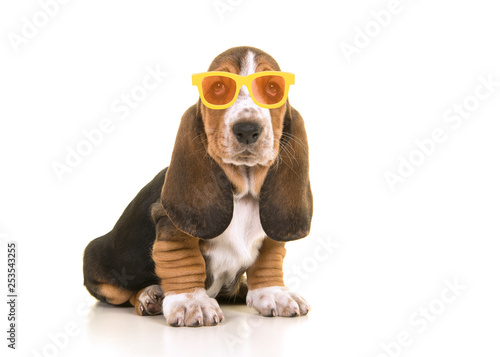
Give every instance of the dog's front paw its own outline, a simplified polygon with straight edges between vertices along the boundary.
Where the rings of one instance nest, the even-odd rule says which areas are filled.
[[[163,312],[168,324],[175,327],[184,326],[194,327],[203,326],[211,326],[216,325],[224,319],[222,312],[216,300],[209,297],[204,289],[198,289],[192,293],[174,294],[165,294],[163,302]]]
[[[301,315],[305,315],[312,309],[305,299],[283,287],[267,287],[258,289],[250,290],[247,295],[247,305],[254,308],[264,316],[271,317],[277,316],[292,317]]]

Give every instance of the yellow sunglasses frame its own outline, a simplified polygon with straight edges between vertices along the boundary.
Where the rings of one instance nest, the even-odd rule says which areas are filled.
[[[192,85],[196,85],[198,88],[199,94],[202,101],[208,108],[215,109],[225,109],[233,105],[237,99],[241,88],[243,85],[247,88],[254,103],[261,107],[271,109],[281,107],[286,101],[288,96],[289,86],[295,83],[295,75],[291,73],[276,71],[265,71],[259,72],[245,76],[242,76],[228,72],[215,71],[200,73],[192,75]],[[203,96],[202,82],[205,77],[222,76],[233,79],[236,83],[236,88],[234,97],[231,102],[223,105],[215,105],[206,101],[204,95]],[[251,84],[254,79],[264,76],[268,76],[269,75],[274,75],[282,77],[285,81],[284,95],[281,101],[275,104],[265,104],[258,102],[254,96],[251,88]]]

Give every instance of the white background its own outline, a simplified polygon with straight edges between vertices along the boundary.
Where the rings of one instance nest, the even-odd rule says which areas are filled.
[[[25,18],[32,23],[41,9],[39,1],[2,2],[0,9],[1,38],[0,95],[0,128],[1,182],[0,188],[1,290],[6,297],[6,241],[18,241],[18,349],[15,356],[162,355],[223,355],[248,356],[309,355],[314,350],[330,356],[443,356],[498,355],[500,304],[498,244],[500,204],[499,135],[500,87],[493,87],[488,99],[473,99],[481,78],[500,82],[499,9],[491,0],[456,1],[402,0],[383,28],[373,22],[375,16],[391,8],[390,1],[296,1],[232,0],[231,10],[219,16],[211,1],[71,1],[59,7],[42,27],[17,47],[8,39],[22,34]],[[231,46],[252,45],[273,55],[283,70],[297,75],[289,95],[291,104],[303,114],[309,136],[312,184],[315,202],[313,229],[308,238],[287,245],[286,278],[314,307],[308,317],[264,319],[247,307],[222,306],[227,320],[217,327],[195,329],[167,327],[163,317],[138,318],[132,310],[97,305],[82,285],[82,251],[89,241],[109,231],[129,201],[159,170],[168,165],[180,116],[197,98],[197,90],[191,86],[191,74],[205,71],[214,57]],[[96,129],[103,118],[111,119],[114,129],[60,181],[52,168],[53,162],[65,163],[68,147],[75,148],[84,138],[82,131]],[[170,73],[124,120],[110,108],[115,101],[141,84],[148,66]],[[384,176],[388,171],[397,175],[401,160],[412,156],[420,165],[392,191]],[[427,139],[440,127],[447,137],[424,157],[414,141]],[[473,107],[458,127],[442,117],[466,101]],[[371,34],[349,59],[340,47],[362,41],[359,30]],[[0,331],[7,331],[7,306],[2,302]],[[453,297],[446,283],[466,287]],[[0,350],[7,351],[6,332],[2,332]],[[423,321],[422,309],[431,307],[434,312]]]

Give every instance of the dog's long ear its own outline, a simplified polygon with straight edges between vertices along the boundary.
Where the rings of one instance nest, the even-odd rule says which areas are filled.
[[[224,232],[230,223],[233,212],[233,198],[231,185],[225,174],[220,167],[210,156],[206,150],[207,139],[198,103],[189,108],[182,117],[177,135],[170,165],[167,171],[161,195],[161,203],[173,224],[180,230],[192,236],[205,239],[217,237]]]
[[[306,237],[309,233],[313,209],[312,194],[310,186],[309,175],[308,143],[303,119],[299,113],[287,103],[287,108],[283,124],[283,131],[280,141],[280,149],[278,157],[270,168],[261,190],[260,197],[260,220],[265,233],[272,239],[278,241],[288,241]]]

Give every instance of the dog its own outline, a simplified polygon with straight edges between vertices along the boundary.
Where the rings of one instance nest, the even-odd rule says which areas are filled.
[[[223,52],[214,59],[206,73],[193,75],[193,84],[198,86],[200,97],[182,116],[169,166],[157,174],[132,200],[110,232],[90,242],[83,253],[84,286],[98,300],[117,306],[133,306],[140,316],[164,314],[169,326],[209,326],[219,324],[225,318],[217,301],[241,300],[264,316],[278,316],[293,317],[307,314],[311,308],[304,298],[286,288],[283,279],[283,259],[285,255],[285,242],[305,237],[309,234],[313,209],[313,202],[309,176],[308,146],[303,117],[288,103],[288,88],[294,79],[293,74],[282,72],[277,62],[264,51],[251,47],[236,47]]]

